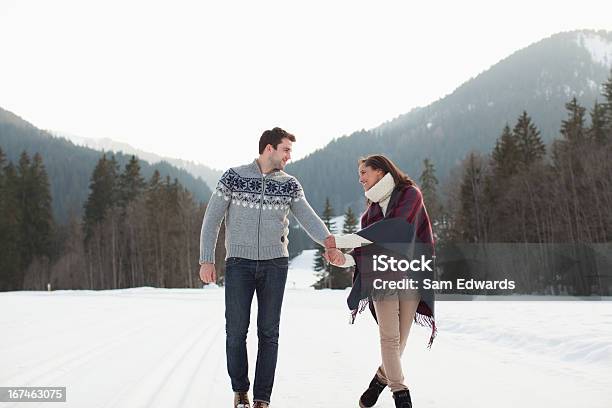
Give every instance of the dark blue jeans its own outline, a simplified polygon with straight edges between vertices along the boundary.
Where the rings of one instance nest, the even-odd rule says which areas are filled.
[[[273,385],[277,359],[280,316],[288,269],[288,258],[278,258],[262,261],[258,261],[241,258],[227,258],[224,282],[225,288],[226,345],[228,373],[231,379],[232,387],[235,392],[245,392],[249,390],[248,365],[246,339],[250,321],[250,314],[253,295],[257,295],[258,312],[257,319],[258,349],[254,383],[254,399],[269,403]]]

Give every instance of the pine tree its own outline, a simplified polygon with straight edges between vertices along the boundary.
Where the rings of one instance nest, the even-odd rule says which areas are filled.
[[[357,225],[357,219],[351,207],[348,207],[346,213],[345,211],[342,233],[345,234],[350,234],[354,233],[358,230]]]
[[[506,179],[517,172],[519,159],[519,152],[517,140],[512,133],[508,124],[506,124],[500,137],[497,141],[493,151],[491,163],[496,179],[501,180]]]
[[[53,222],[51,211],[51,200],[49,182],[40,154],[36,153],[32,161],[25,150],[20,156],[14,180],[10,189],[13,193],[18,211],[13,211],[16,217],[16,225],[19,232],[14,238],[18,243],[19,255],[19,271],[23,271],[37,258],[42,261],[44,257],[51,258],[51,238]],[[47,276],[32,276],[37,282],[46,281]],[[13,169],[9,169],[10,174]]]
[[[20,231],[20,238],[19,247],[21,252],[20,257],[21,264],[20,267],[23,270],[29,265],[33,258],[34,252],[34,237],[36,232],[33,228],[32,213],[28,208],[32,194],[33,187],[31,171],[31,161],[26,151],[22,151],[17,167],[17,186],[16,193],[17,203],[20,208],[18,223]]]
[[[336,228],[335,227],[335,223],[332,219],[334,216],[334,212],[333,207],[332,207],[328,197],[326,197],[325,207],[324,208],[322,220],[328,229],[332,234],[335,233]]]
[[[343,289],[351,285],[352,282],[350,270],[332,265],[328,264],[324,271],[321,275],[321,279],[318,283],[322,284],[325,287],[332,289]],[[336,232],[335,222],[331,219],[334,217],[334,211],[328,198],[326,198],[326,201],[322,219],[332,235]],[[322,249],[320,255],[322,258],[323,250]],[[354,223],[356,224],[356,219]]]
[[[601,145],[605,143],[607,138],[606,135],[606,127],[605,116],[606,112],[605,105],[600,104],[596,101],[592,110],[590,113],[591,119],[591,125],[587,132],[589,139],[596,143]]]
[[[355,267],[345,268],[338,267],[331,265],[328,266],[329,279],[326,281],[321,281],[321,287],[330,287],[334,289],[343,289],[352,285],[352,274]],[[343,235],[352,234],[358,231],[358,223],[357,218],[351,207],[348,207],[344,215],[342,233]],[[346,254],[352,251],[349,249],[342,249],[341,251]]]
[[[314,285],[317,288],[331,287],[330,270],[332,266],[327,264],[323,256],[326,248],[319,247],[315,255],[314,264],[313,269],[318,272],[319,281]],[[335,231],[335,224],[332,220],[333,216],[333,207],[332,207],[328,197],[326,197],[325,205],[323,213],[322,220],[332,235]]]
[[[423,199],[431,220],[435,223],[440,220],[442,213],[442,208],[437,193],[437,188],[439,183],[435,173],[435,168],[433,163],[427,158],[423,162],[423,169],[419,178],[420,188],[423,195]]]
[[[22,218],[20,208],[17,200],[18,190],[17,171],[12,163],[8,161],[8,164],[0,166],[0,173],[3,173],[3,183],[0,195],[0,290],[19,290],[23,289],[23,270],[22,266],[20,244],[22,241],[19,220]]]
[[[168,204],[168,211],[172,214],[177,214],[178,212],[179,198],[182,187],[177,178],[174,178],[171,183],[169,175],[166,177],[165,186],[166,201]]]
[[[133,241],[128,238],[133,235],[133,226],[127,225],[129,206],[133,203],[142,195],[145,186],[145,182],[140,173],[140,165],[138,160],[133,154],[125,167],[123,172],[118,176],[117,184],[116,203],[116,211],[111,211],[106,224],[110,226],[110,243],[107,238],[106,243],[111,245],[113,281],[113,287],[119,287],[126,286],[128,282],[134,282],[134,267],[131,258],[135,256],[136,249]]]
[[[519,163],[526,168],[537,161],[541,160],[544,156],[546,151],[545,146],[540,136],[540,133],[536,126],[532,123],[530,118],[526,111],[523,111],[516,124],[513,130],[513,134],[517,145]]]
[[[314,263],[313,267],[314,271],[319,272],[324,271],[326,268],[326,262],[323,256],[325,249],[320,247],[318,247],[314,258]],[[321,279],[325,274],[325,272],[316,275],[320,277]]]
[[[85,240],[88,241],[93,231],[95,225],[101,223],[104,219],[107,213],[115,204],[118,191],[117,168],[117,164],[113,156],[109,161],[106,157],[105,153],[95,167],[92,175],[89,187],[90,193],[84,206],[85,210],[84,218],[85,232]]]
[[[83,216],[84,238],[85,249],[88,255],[87,263],[90,286],[106,289],[118,287],[119,270],[121,262],[118,255],[119,250],[118,239],[118,222],[115,212],[118,193],[118,166],[113,155],[109,160],[103,153],[92,173],[89,185],[90,191],[84,206],[86,212]]]
[[[496,238],[507,233],[508,229],[502,226],[508,219],[512,219],[515,215],[513,211],[508,209],[508,189],[511,184],[513,177],[521,170],[520,155],[518,141],[508,125],[506,124],[492,152],[490,162],[492,173],[485,178],[484,196],[482,206],[490,211],[495,221],[492,226],[492,232]]]
[[[147,184],[147,204],[154,213],[155,209],[160,207],[160,204],[162,192],[162,180],[158,170],[156,168],[152,175]]]
[[[50,185],[47,173],[40,154],[36,153],[33,158],[30,174],[32,178],[32,189],[28,207],[31,212],[31,220],[33,224],[33,230],[36,231],[33,241],[34,251],[34,255],[43,255],[51,258],[51,249],[53,225],[52,204],[52,199],[50,191]]]
[[[119,178],[119,188],[118,197],[120,207],[125,207],[143,192],[146,184],[140,173],[140,166],[139,161],[133,154],[126,165],[124,171]]]
[[[568,118],[562,121],[561,133],[565,140],[573,144],[580,144],[584,141],[586,133],[584,124],[585,122],[585,108],[579,105],[575,96],[570,102],[565,105],[568,114]]]
[[[603,84],[603,95],[606,101],[603,103],[604,117],[604,127],[606,135],[607,141],[612,140],[612,68],[610,74],[608,81]]]
[[[12,163],[6,161],[6,156],[0,147],[0,291],[22,289],[20,271],[21,264],[19,247],[20,237],[20,230],[17,221],[20,217],[16,200],[16,173]]]
[[[587,130],[585,127],[585,115],[586,109],[579,105],[575,96],[570,102],[565,105],[567,112],[567,119],[562,121],[561,131],[562,139],[553,141],[552,158],[554,166],[559,172],[563,168],[568,171],[571,170],[572,177],[578,177],[582,172],[582,159],[579,151],[581,150],[584,145],[586,140]]]

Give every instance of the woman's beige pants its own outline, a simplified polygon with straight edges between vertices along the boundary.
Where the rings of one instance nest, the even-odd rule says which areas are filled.
[[[401,357],[403,353],[419,301],[418,295],[415,299],[400,300],[399,297],[386,298],[383,300],[374,301],[374,306],[377,316],[380,338],[382,365],[378,368],[377,375],[383,383],[387,383],[392,392],[408,389],[404,379],[401,363]]]

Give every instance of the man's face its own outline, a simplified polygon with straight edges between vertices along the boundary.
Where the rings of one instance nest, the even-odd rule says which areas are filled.
[[[279,144],[278,144],[276,149],[271,148],[270,160],[272,164],[275,168],[279,170],[283,170],[289,160],[291,159],[292,143],[289,139],[283,138]]]

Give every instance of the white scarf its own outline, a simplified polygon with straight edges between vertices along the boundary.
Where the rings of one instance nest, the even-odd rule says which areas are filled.
[[[379,203],[382,209],[384,214],[389,201],[389,199],[395,187],[395,183],[391,173],[387,173],[384,177],[368,190],[365,193],[365,195],[370,201]]]
[[[377,202],[381,207],[383,214],[385,214],[392,193],[395,186],[395,183],[391,173],[387,173],[384,177],[368,190],[365,193],[366,197],[372,202]],[[364,245],[371,244],[372,242],[356,234],[350,234],[346,235],[335,235],[336,248],[355,248]],[[348,253],[345,257],[346,263],[338,266],[347,267],[355,265],[355,261]]]

